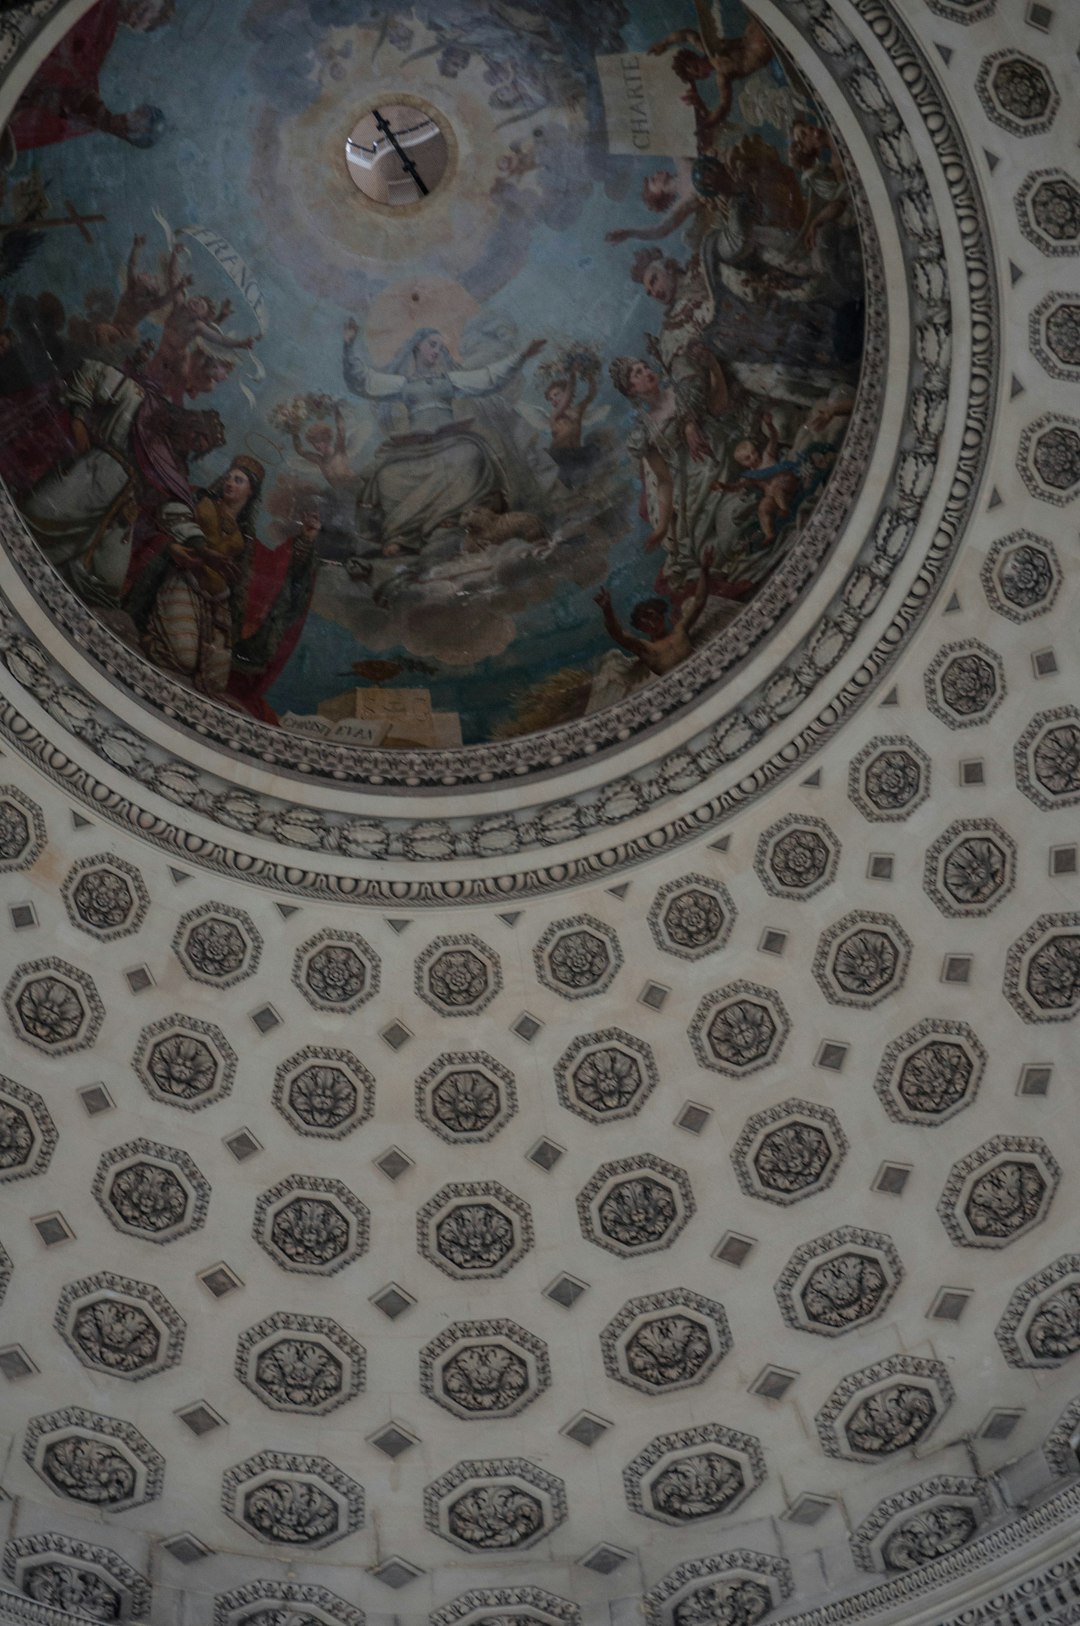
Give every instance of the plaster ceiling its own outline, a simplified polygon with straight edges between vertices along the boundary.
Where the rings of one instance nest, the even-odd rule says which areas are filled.
[[[1056,5],[1044,33],[1018,5],[836,3],[759,8],[793,49],[854,151],[871,120],[882,168],[858,165],[879,237],[916,244],[917,219],[891,190],[886,152],[918,147],[949,273],[941,353],[916,307],[926,256],[885,257],[892,357],[874,449],[902,486],[863,483],[837,550],[845,568],[793,614],[789,637],[811,639],[859,562],[888,555],[881,503],[912,522],[897,572],[816,688],[771,720],[753,709],[786,653],[777,643],[729,691],[589,767],[568,764],[518,792],[342,781],[318,788],[188,732],[112,684],[88,619],[82,653],[13,513],[5,519],[0,815],[5,1059],[0,1087],[3,1616],[55,1626],[65,1614],[184,1625],[522,1622],[676,1626],[761,1620],[1017,1620],[1025,1585],[1054,1625],[1073,1618],[1080,1332],[1071,1020],[1080,1002],[1075,674],[1076,266],[1080,242],[1075,19]],[[42,1],[0,21],[12,95],[73,16]],[[932,479],[920,489],[908,419],[909,351],[947,395]],[[754,738],[722,748],[733,708]]]

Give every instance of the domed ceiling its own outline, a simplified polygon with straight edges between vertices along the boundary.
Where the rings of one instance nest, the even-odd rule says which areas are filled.
[[[1080,1621],[1080,1297],[1071,1021],[1080,1009],[1080,713],[1075,704],[1075,499],[1080,496],[1080,178],[1073,141],[1080,29],[1066,5],[979,0],[607,0],[584,9],[524,0],[103,0],[0,8],[0,296],[0,893],[5,945],[0,977],[0,1622],[221,1626],[1009,1626]]]

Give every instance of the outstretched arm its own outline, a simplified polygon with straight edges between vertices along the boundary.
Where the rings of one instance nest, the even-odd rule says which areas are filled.
[[[656,241],[668,236],[697,211],[698,201],[696,196],[683,201],[669,215],[655,226],[639,228],[618,228],[606,233],[606,240],[613,243],[619,243],[633,238],[645,241]]]
[[[349,319],[344,327],[343,370],[346,386],[352,393],[369,399],[386,400],[399,397],[407,380],[398,375],[380,373],[363,365],[355,356],[355,346],[359,331],[356,321]]]
[[[136,234],[133,238],[132,244],[127,263],[126,274],[127,290],[131,291],[138,268],[138,263],[141,251],[145,244],[146,240],[145,236]]]
[[[601,588],[595,596],[594,600],[600,608],[604,619],[606,629],[613,640],[629,653],[638,658],[643,656],[645,647],[643,641],[626,632],[614,611],[610,595],[606,588]]]

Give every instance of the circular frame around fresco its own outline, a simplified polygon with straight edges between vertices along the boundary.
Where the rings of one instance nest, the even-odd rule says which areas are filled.
[[[24,694],[0,708],[0,730],[47,773],[106,815],[172,851],[280,889],[383,902],[487,901],[577,884],[649,856],[723,818],[794,769],[841,724],[889,669],[934,597],[961,540],[982,472],[993,405],[996,297],[984,212],[968,156],[920,47],[886,0],[761,0],[756,13],[790,50],[857,162],[868,289],[868,339],[857,411],[821,505],[786,565],[738,619],[743,638],[705,646],[676,671],[590,719],[504,743],[442,751],[380,751],[310,744],[202,700],[154,670],[96,621],[45,563],[11,504],[4,502],[0,533],[21,577],[0,607],[0,657]],[[743,681],[737,704],[717,669],[739,664]],[[826,572],[798,597],[829,548],[842,571]],[[758,606],[785,634],[764,642]]]

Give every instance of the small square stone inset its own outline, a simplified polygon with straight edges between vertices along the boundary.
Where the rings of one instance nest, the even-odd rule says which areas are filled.
[[[815,1059],[817,1066],[830,1070],[842,1071],[848,1052],[848,1046],[839,1042],[825,1041],[821,1046]]]
[[[541,1030],[543,1024],[528,1012],[524,1010],[511,1025],[511,1030],[526,1043],[531,1042]]]
[[[714,1258],[736,1267],[741,1267],[755,1245],[755,1239],[729,1230],[722,1238],[713,1252]]]
[[[560,1432],[566,1435],[585,1447],[592,1447],[613,1425],[608,1421],[584,1409],[561,1428]]]
[[[1018,1083],[1017,1093],[1022,1095],[1037,1096],[1044,1096],[1048,1093],[1052,1076],[1052,1067],[1044,1064],[1032,1064],[1022,1067]]]
[[[549,1172],[564,1154],[565,1149],[547,1138],[541,1138],[526,1154],[527,1158],[539,1167]]]
[[[262,1149],[261,1144],[249,1129],[243,1128],[223,1138],[226,1146],[235,1159],[239,1162],[245,1161]]]
[[[243,1286],[242,1280],[225,1264],[220,1262],[198,1274],[198,1278],[210,1293],[217,1298],[221,1298]]]
[[[1023,1417],[1023,1412],[1017,1409],[995,1408],[989,1412],[977,1432],[980,1438],[994,1440],[1004,1440],[1012,1434]]]
[[[211,1555],[213,1550],[196,1537],[186,1531],[163,1539],[159,1544],[177,1561],[186,1565],[200,1560]]]
[[[1053,9],[1039,0],[1029,0],[1026,15],[1026,21],[1028,25],[1044,33],[1050,31],[1054,15]]]
[[[0,1372],[8,1381],[17,1381],[39,1370],[20,1345],[10,1345],[0,1349]]]
[[[783,954],[787,940],[787,933],[776,929],[766,929],[762,935],[758,947],[761,952],[778,956]]]
[[[1036,678],[1042,678],[1056,674],[1059,670],[1059,664],[1055,653],[1051,648],[1039,651],[1033,652],[1031,658],[1033,671]]]
[[[1078,867],[1077,846],[1072,844],[1050,848],[1050,873],[1055,876],[1070,875],[1076,874]]]
[[[543,1290],[545,1295],[566,1309],[571,1308],[587,1289],[587,1284],[563,1272]]]
[[[703,1131],[712,1115],[711,1110],[693,1102],[687,1102],[676,1117],[674,1121],[677,1126],[690,1133],[699,1134]]]
[[[973,961],[971,956],[963,955],[949,955],[944,958],[941,976],[943,982],[951,984],[967,984],[970,980]]]
[[[12,906],[9,911],[12,925],[16,929],[23,929],[37,925],[37,916],[32,904],[26,903]]]
[[[46,1246],[55,1246],[73,1238],[75,1234],[60,1212],[34,1217],[31,1222]]]
[[[770,1399],[779,1400],[784,1396],[799,1376],[796,1372],[767,1364],[758,1375],[750,1386],[751,1392]]]
[[[108,1091],[103,1084],[92,1084],[78,1091],[84,1109],[89,1116],[94,1116],[113,1108],[114,1103]]]
[[[868,863],[867,874],[869,878],[879,880],[892,881],[894,873],[894,855],[878,853],[879,854],[871,854]]]
[[[152,986],[154,980],[147,967],[143,965],[129,969],[125,974],[130,989],[133,994],[137,994]]]
[[[387,1559],[370,1572],[373,1577],[394,1590],[400,1589],[424,1573],[420,1568],[398,1557],[394,1556]]]
[[[382,1173],[392,1181],[396,1181],[413,1166],[413,1161],[395,1145],[373,1160]]]
[[[970,759],[960,763],[960,783],[965,786],[976,786],[985,784],[985,765],[983,759]]]
[[[224,1419],[211,1407],[204,1402],[198,1402],[175,1413],[183,1424],[197,1437],[201,1437],[214,1431],[224,1425]]]
[[[958,1321],[963,1314],[968,1301],[972,1295],[970,1290],[943,1288],[936,1295],[928,1313],[930,1318],[953,1321]]]
[[[650,980],[644,986],[638,997],[640,1003],[653,1010],[660,1010],[666,1001],[670,992],[669,987]]]
[[[789,1506],[784,1515],[789,1522],[807,1526],[813,1526],[822,1519],[835,1504],[830,1498],[821,1497],[810,1493],[802,1494]]]
[[[623,1564],[631,1555],[627,1552],[601,1542],[578,1561],[582,1567],[601,1575],[611,1574]]]
[[[371,1297],[371,1301],[388,1319],[395,1320],[410,1309],[416,1302],[415,1298],[393,1282]]]
[[[259,1032],[265,1034],[281,1023],[282,1019],[275,1009],[269,1005],[265,1005],[251,1013],[251,1020]]]
[[[417,1443],[417,1437],[394,1422],[369,1437],[371,1444],[393,1460],[403,1454]]]
[[[395,1020],[381,1031],[381,1037],[395,1051],[400,1050],[409,1040],[412,1036],[411,1032],[399,1021]]]
[[[881,1164],[872,1183],[872,1189],[885,1193],[899,1196],[904,1192],[912,1171],[911,1166],[886,1161]]]

